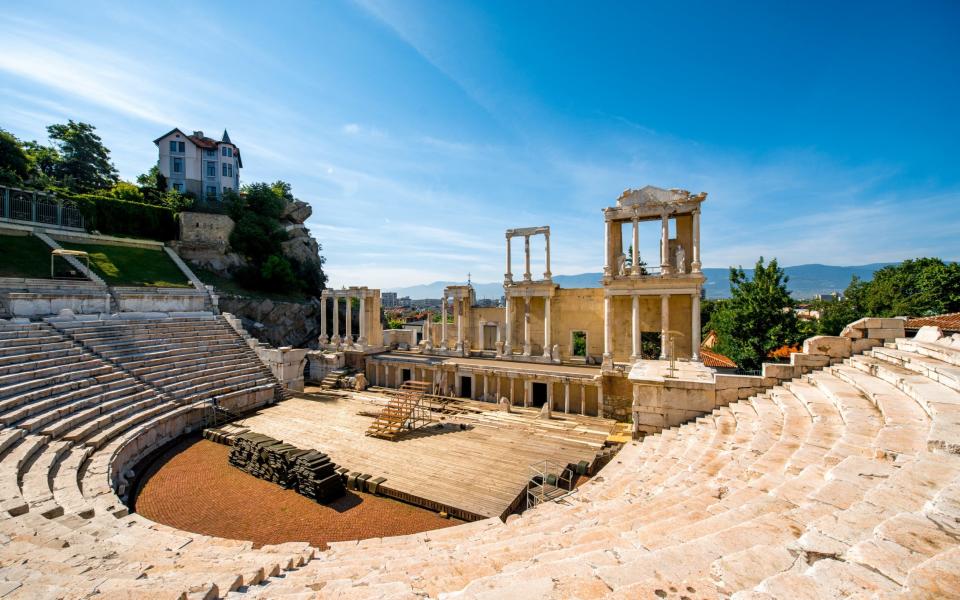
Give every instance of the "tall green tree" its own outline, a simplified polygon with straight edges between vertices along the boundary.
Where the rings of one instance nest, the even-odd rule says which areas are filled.
[[[845,293],[845,299],[852,307],[852,311],[862,316],[890,317],[899,316],[925,316],[960,311],[960,263],[947,263],[938,258],[918,258],[882,268],[875,272],[871,281],[864,282],[854,278]]]
[[[118,180],[117,172],[110,160],[110,152],[104,145],[101,139],[95,132],[95,127],[86,123],[69,120],[67,124],[56,124],[48,126],[47,131],[62,155],[62,159],[56,167],[57,179],[71,191],[85,193],[112,188]]]
[[[30,161],[21,144],[20,140],[7,131],[0,129],[0,185],[17,186],[22,185],[30,177]]]
[[[48,189],[56,184],[59,166],[62,161],[62,155],[56,147],[43,145],[35,141],[23,142],[23,149],[29,160],[30,166],[29,184],[38,189]]]
[[[742,268],[730,268],[730,284],[732,297],[715,308],[707,328],[716,330],[718,334],[717,351],[733,359],[742,369],[759,369],[766,356],[780,346],[798,341],[798,328],[796,315],[791,309],[793,301],[786,286],[789,279],[774,258],[766,266],[762,256],[755,265],[752,279],[748,279]]]

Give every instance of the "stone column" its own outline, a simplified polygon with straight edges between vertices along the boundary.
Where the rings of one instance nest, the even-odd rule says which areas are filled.
[[[564,413],[569,413],[570,399],[570,382],[565,380],[564,385]]]
[[[661,294],[661,346],[660,359],[663,360],[667,358],[669,331],[669,295],[665,294]]]
[[[495,374],[496,384],[496,394],[495,403],[499,403],[501,396],[501,378],[499,374]]]
[[[337,296],[333,294],[333,327],[334,333],[330,341],[335,345],[339,345],[341,338],[339,332],[339,306],[338,308],[339,301]]]
[[[525,266],[524,281],[532,281],[531,269],[530,262],[531,264],[530,251],[530,236],[525,234],[524,238],[525,260]]]
[[[512,315],[511,311],[512,305],[511,298],[508,294],[505,298],[505,316],[504,327],[505,331],[504,333],[505,339],[503,349],[503,355],[510,357],[512,354],[512,350],[511,346],[512,342]]]
[[[550,280],[552,276],[550,265],[550,234],[548,230],[545,234],[546,262],[545,261],[546,268],[544,274],[544,279]]]
[[[580,401],[581,413],[585,413],[586,391],[585,393],[586,385],[582,383],[580,390]]]
[[[697,273],[701,272],[700,250],[700,210],[698,209],[693,212],[692,225],[692,255],[691,270],[693,273]]]
[[[532,380],[524,380],[524,407],[529,407],[531,398],[532,386]]]
[[[631,357],[634,361],[641,357],[640,315],[639,304],[639,295],[634,294],[632,297],[632,352]]]
[[[632,222],[633,226],[632,241],[632,254],[631,258],[632,262],[632,267],[631,271],[634,276],[640,276],[639,253],[639,219],[635,216]]]
[[[550,408],[550,411],[554,410],[553,400],[554,400],[554,381],[547,381],[547,404]]]
[[[358,344],[362,346],[366,346],[367,340],[368,338],[366,330],[366,306],[365,297],[362,292],[359,299],[359,335]]]
[[[321,303],[321,333],[319,341],[321,347],[329,342],[329,337],[327,329],[327,301],[328,297],[326,294],[322,294],[320,299]]]
[[[346,338],[345,342],[347,346],[353,346],[352,323],[352,297],[348,294],[345,299],[346,323],[345,332],[346,330]]]
[[[597,417],[604,417],[604,409],[603,394],[602,381],[597,387],[597,397],[598,401],[597,404]]]
[[[604,276],[608,277],[612,275],[612,267],[610,243],[611,235],[611,222],[605,219],[604,240],[605,255],[604,272]],[[606,215],[605,210],[604,213]]]
[[[612,306],[612,297],[607,294],[604,298],[604,352],[603,356],[605,364],[608,360],[612,360],[613,350],[613,334],[612,327],[613,323]]]
[[[691,319],[691,340],[692,360],[696,361],[700,359],[699,354],[701,339],[700,294],[695,292],[692,296]]]
[[[524,335],[523,356],[531,356],[531,338],[530,323],[531,319],[530,310],[530,302],[531,300],[529,296],[525,296],[524,299],[525,302],[524,307]]]
[[[463,298],[455,298],[456,306],[457,304],[456,317],[457,334],[456,351],[461,352],[464,350],[463,345]]]
[[[447,350],[447,297],[445,294],[442,301],[441,322],[441,349]]]
[[[483,394],[481,399],[488,402],[488,376],[485,372],[482,376],[483,380]]]
[[[671,273],[669,250],[669,217],[667,213],[663,213],[662,216],[661,239],[661,274],[667,274]]]
[[[512,275],[511,252],[511,245],[512,238],[508,233],[506,236],[506,263],[505,282],[512,283]]]
[[[478,323],[478,336],[477,338],[478,342],[477,346],[481,351],[485,349],[485,341],[484,330],[486,323],[485,319],[481,318]]]
[[[551,299],[549,296],[545,298],[544,313],[544,341],[543,356],[546,358],[552,358],[551,327],[552,326],[551,319]]]

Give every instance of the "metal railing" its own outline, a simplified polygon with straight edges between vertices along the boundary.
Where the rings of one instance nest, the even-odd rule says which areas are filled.
[[[84,221],[83,216],[73,201],[59,199],[55,195],[42,192],[0,186],[0,218],[40,224],[56,227],[84,229]]]

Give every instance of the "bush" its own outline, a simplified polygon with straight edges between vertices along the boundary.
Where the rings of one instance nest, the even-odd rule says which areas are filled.
[[[167,207],[120,200],[106,196],[91,194],[75,194],[58,192],[58,196],[65,200],[72,200],[84,218],[86,228],[110,235],[121,235],[165,241],[176,239],[178,231],[177,223],[174,211]]]

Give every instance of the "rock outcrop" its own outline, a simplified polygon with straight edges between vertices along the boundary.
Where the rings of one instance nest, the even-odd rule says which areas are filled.
[[[219,305],[222,311],[230,313],[240,318],[246,331],[259,340],[275,347],[288,346],[303,348],[316,348],[320,332],[320,303],[316,300],[301,303],[276,301],[264,299],[235,296],[220,297]]]

